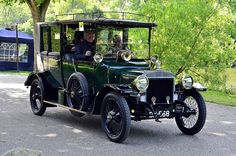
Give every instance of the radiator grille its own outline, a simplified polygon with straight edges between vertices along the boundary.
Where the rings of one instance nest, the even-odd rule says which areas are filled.
[[[153,79],[149,79],[149,86],[147,90],[147,102],[152,103],[151,98],[154,96],[156,99],[156,103],[167,103],[166,98],[168,95],[170,98],[170,102],[173,102],[174,83],[174,78],[151,78]]]

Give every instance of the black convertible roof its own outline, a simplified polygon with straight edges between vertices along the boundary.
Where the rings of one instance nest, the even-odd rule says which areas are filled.
[[[82,22],[89,25],[96,25],[111,26],[130,27],[154,27],[158,25],[154,22],[149,22],[152,17],[138,14],[121,12],[105,12],[101,13],[87,13],[69,14],[56,15],[57,20],[53,22],[41,23],[44,24],[77,24],[80,22]],[[126,18],[126,15],[132,15],[146,17],[148,20],[148,22]],[[114,13],[119,15],[120,14],[123,16],[116,16],[116,18],[112,18],[104,16],[108,13]],[[61,21],[58,17],[63,17],[65,16],[72,16],[72,19],[66,20],[62,19]]]
[[[69,20],[57,21],[58,23],[65,24],[75,24],[81,22],[87,23],[89,24],[91,23],[93,25],[97,25],[112,26],[116,26],[133,27],[153,27],[157,25],[156,23],[144,22],[132,20],[128,20],[114,19],[104,19],[98,18],[100,19],[87,20],[89,19],[81,20]]]

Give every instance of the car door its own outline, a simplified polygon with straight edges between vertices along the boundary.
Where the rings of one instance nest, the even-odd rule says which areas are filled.
[[[43,25],[41,28],[41,39],[40,37],[41,42],[40,49],[41,57],[43,61],[44,67],[47,74],[45,74],[51,78],[48,78],[48,80],[52,81],[49,83],[59,83],[62,87],[63,85],[63,83],[61,75],[60,54],[60,25],[54,24],[56,25]]]
[[[83,74],[86,78],[88,82],[90,88],[93,88],[94,82],[94,62],[91,60],[77,60],[74,58],[75,48],[75,44],[73,41],[76,39],[74,38],[77,31],[78,30],[74,27],[70,25],[64,24],[66,25],[62,25],[62,38],[63,42],[62,51],[62,66],[63,78],[66,85],[68,81],[71,74],[72,74],[75,72],[79,72]],[[81,33],[84,33],[82,30]],[[69,55],[69,60],[68,58]]]

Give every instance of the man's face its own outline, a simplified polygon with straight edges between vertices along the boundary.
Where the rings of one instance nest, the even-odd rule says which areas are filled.
[[[85,34],[84,39],[90,43],[92,43],[93,42],[95,38],[95,34],[92,32],[85,32]]]

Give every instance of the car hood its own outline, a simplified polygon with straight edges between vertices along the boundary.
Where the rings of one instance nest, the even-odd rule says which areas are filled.
[[[141,62],[137,62],[131,61],[124,63],[108,64],[107,63],[108,67],[109,83],[116,84],[130,84],[137,76],[141,75],[145,75],[149,78],[174,78],[174,76],[172,73],[161,70],[151,70],[149,66],[145,61]]]

